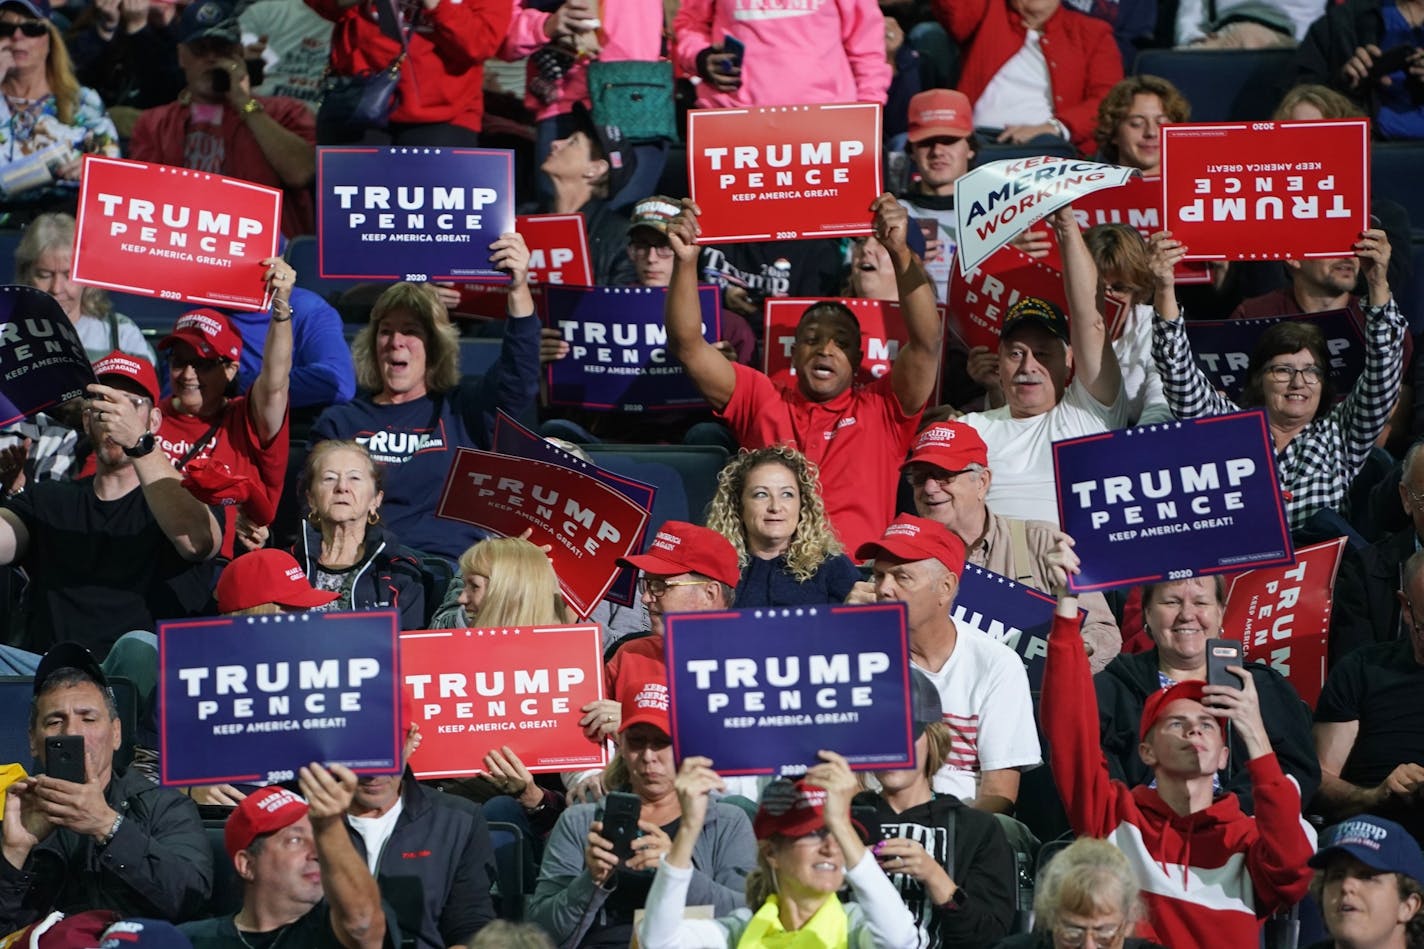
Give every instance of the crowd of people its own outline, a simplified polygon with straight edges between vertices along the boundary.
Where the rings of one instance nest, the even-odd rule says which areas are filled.
[[[954,188],[971,167],[1008,155],[1073,155],[1160,176],[1162,125],[1190,121],[1192,104],[1165,78],[1131,74],[1138,49],[1299,49],[1274,118],[1306,121],[1368,116],[1377,139],[1424,139],[1424,0],[1246,0],[1230,3],[1026,0],[624,0],[0,0],[0,223],[17,230],[13,282],[54,299],[94,366],[94,385],[0,431],[0,669],[32,682],[27,760],[1,770],[0,945],[282,947],[825,947],[1424,947],[1424,613],[1424,413],[1416,411],[1410,243],[1406,210],[1376,199],[1348,257],[1213,263],[1207,283],[1180,281],[1188,249],[1171,231],[1085,223],[1067,205],[1028,227],[1012,243],[1032,258],[1060,254],[1062,295],[1006,303],[995,347],[966,345],[943,324],[958,242]],[[505,232],[483,252],[509,278],[503,320],[469,321],[459,287],[437,283],[365,284],[323,297],[281,255],[262,260],[265,312],[191,308],[154,336],[122,312],[142,304],[72,280],[76,201],[85,153],[131,157],[280,188],[285,239],[315,234],[318,145],[512,147],[522,210],[582,215],[594,284],[663,293],[667,352],[706,403],[658,416],[547,404],[547,365],[579,356],[557,326],[542,326],[525,236]],[[284,783],[160,786],[158,623],[177,618],[389,609],[405,631],[599,624],[605,697],[567,713],[611,761],[605,769],[532,774],[514,737],[456,779],[359,775],[338,763],[311,761]],[[1105,594],[1069,592],[1080,558],[1060,525],[1053,443],[1130,427],[1234,413],[1262,410],[1295,546],[1344,537],[1319,700],[1301,701],[1299,667],[1244,660],[1208,683],[1208,641],[1233,637],[1223,577],[1188,577]],[[913,767],[855,772],[832,741],[794,777],[726,776],[695,746],[674,755],[666,630],[673,614],[903,602],[909,650]],[[707,506],[649,525],[647,545],[619,563],[638,574],[635,601],[572,606],[548,548],[435,515],[441,487],[459,448],[493,450],[501,411],[587,464],[596,443],[719,445],[728,453]],[[858,238],[718,244],[706,240],[674,147],[681,109],[879,102],[887,183]],[[1015,649],[954,616],[968,567],[1013,579],[1054,603],[1040,689]],[[1191,321],[1283,317],[1258,337],[1238,396],[1219,392],[1192,352]],[[885,372],[865,381],[860,300],[896,302],[905,328]],[[790,374],[761,371],[767,300],[815,296],[787,341]],[[1364,353],[1359,377],[1341,380],[1315,314],[1340,311],[1356,324]],[[605,96],[630,63],[670,118],[616,111]],[[479,373],[461,365],[462,336],[496,336],[497,358]],[[701,285],[720,288],[720,339],[705,336]],[[415,720],[401,720],[403,766],[425,737]],[[126,735],[114,683],[137,694]],[[526,878],[500,872],[512,852]]]

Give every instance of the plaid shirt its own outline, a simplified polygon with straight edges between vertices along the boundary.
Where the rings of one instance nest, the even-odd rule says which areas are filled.
[[[43,481],[56,481],[69,480],[77,473],[74,468],[78,450],[79,432],[64,426],[48,414],[38,413],[34,417],[16,422],[0,432],[0,450],[20,443],[27,437],[32,441],[24,466],[27,485]]]
[[[1312,422],[1275,455],[1278,478],[1286,498],[1285,506],[1291,529],[1300,528],[1315,512],[1328,508],[1344,511],[1348,487],[1385,425],[1399,395],[1403,372],[1402,347],[1407,325],[1393,298],[1383,307],[1365,306],[1366,360],[1364,370],[1346,398]],[[1153,354],[1169,406],[1180,420],[1238,412],[1241,408],[1214,389],[1193,358],[1182,319],[1167,321],[1154,313]]]

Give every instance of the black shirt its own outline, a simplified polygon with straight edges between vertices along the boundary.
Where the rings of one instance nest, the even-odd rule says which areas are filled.
[[[331,927],[328,902],[323,900],[296,921],[272,931],[237,933],[233,915],[182,924],[178,929],[192,941],[194,949],[344,949]],[[383,904],[386,920],[386,934],[382,945],[388,949],[400,945],[399,931],[389,907]]]

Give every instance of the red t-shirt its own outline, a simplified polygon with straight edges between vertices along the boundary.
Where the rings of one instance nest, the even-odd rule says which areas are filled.
[[[736,381],[731,399],[721,413],[744,448],[754,449],[782,443],[798,449],[819,467],[825,510],[841,542],[853,553],[858,545],[881,538],[884,528],[894,519],[899,471],[913,438],[921,414],[906,415],[892,389],[889,374],[866,386],[854,386],[830,402],[818,403],[807,400],[793,382],[780,386],[758,371],[735,363]]]

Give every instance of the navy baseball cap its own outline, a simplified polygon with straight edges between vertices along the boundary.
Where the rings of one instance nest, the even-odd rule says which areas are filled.
[[[241,31],[234,4],[226,0],[194,0],[182,13],[178,32],[180,44],[188,44],[204,38],[214,38],[233,44],[241,44]]]
[[[73,668],[88,676],[102,689],[107,690],[109,686],[107,679],[100,665],[88,649],[76,642],[68,641],[53,645],[43,656],[37,666],[33,685],[35,697],[40,695],[46,682],[54,672],[66,668]]]
[[[8,6],[19,7],[35,18],[46,20],[51,19],[51,5],[48,0],[5,0],[0,4],[0,8]]]
[[[1424,857],[1417,842],[1399,823],[1365,813],[1327,829],[1319,850],[1307,862],[1313,868],[1323,868],[1336,853],[1344,853],[1380,872],[1390,872],[1409,877],[1419,883],[1424,883]]]

